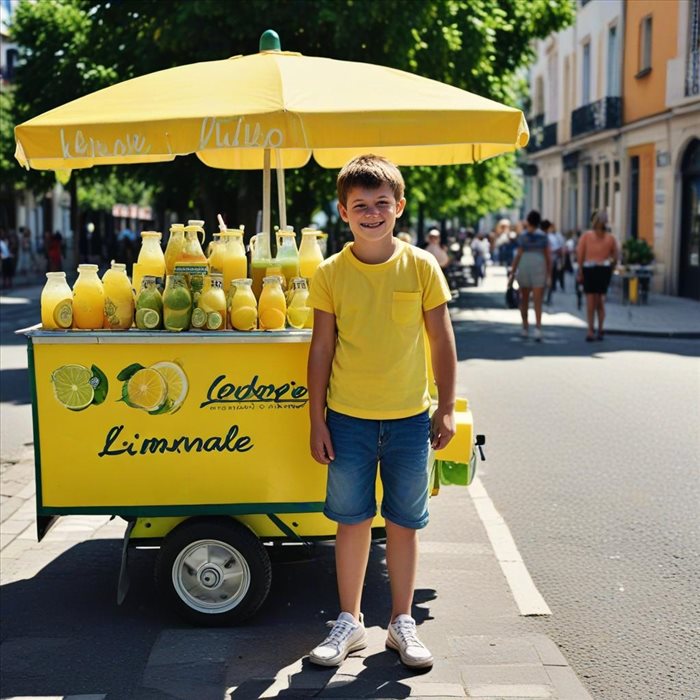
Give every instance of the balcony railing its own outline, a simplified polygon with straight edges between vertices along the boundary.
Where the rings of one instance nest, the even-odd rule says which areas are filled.
[[[534,153],[556,145],[557,141],[557,124],[553,123],[544,125],[544,115],[537,115],[530,121],[530,139],[526,148],[528,153]]]
[[[581,135],[620,127],[622,122],[622,97],[607,97],[596,102],[587,104],[573,111],[571,118],[571,129],[572,137],[576,137]]]
[[[689,52],[686,70],[685,93],[686,97],[694,96],[700,94],[700,50],[696,50]]]

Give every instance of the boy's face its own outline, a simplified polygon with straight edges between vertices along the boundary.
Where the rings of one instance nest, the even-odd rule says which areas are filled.
[[[404,197],[398,202],[390,185],[385,183],[381,187],[369,189],[360,186],[349,189],[346,205],[338,204],[338,210],[341,217],[349,225],[355,239],[367,242],[377,242],[392,236],[396,219],[400,217],[404,209],[406,201]]]

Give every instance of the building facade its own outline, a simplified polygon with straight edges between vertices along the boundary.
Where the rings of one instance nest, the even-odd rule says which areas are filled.
[[[699,39],[700,0],[579,0],[574,25],[536,44],[536,61],[531,68],[531,138],[525,164],[527,206],[539,209],[565,232],[586,230],[593,212],[606,208],[613,232],[621,243],[628,238],[643,238],[655,248],[655,290],[700,299],[700,183],[698,179],[700,134]]]

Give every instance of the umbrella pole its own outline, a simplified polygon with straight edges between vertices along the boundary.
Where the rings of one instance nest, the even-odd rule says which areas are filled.
[[[270,149],[264,149],[263,189],[263,209],[262,232],[265,233],[269,240],[271,228],[271,183],[270,160]]]
[[[287,225],[286,208],[286,202],[285,181],[284,170],[279,149],[275,149],[276,164],[277,185],[280,225],[280,229],[285,229]]]

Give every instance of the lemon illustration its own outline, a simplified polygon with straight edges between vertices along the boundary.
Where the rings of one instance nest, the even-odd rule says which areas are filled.
[[[231,311],[231,323],[234,328],[240,331],[246,331],[255,330],[257,323],[257,309],[253,306],[243,306]]]
[[[191,325],[195,328],[200,328],[204,327],[207,321],[207,312],[203,309],[198,307],[193,309],[191,319]]]
[[[62,329],[67,329],[71,327],[73,318],[72,307],[72,300],[68,299],[64,299],[55,306],[53,313],[53,319],[57,326]]]
[[[188,392],[188,383],[187,376],[179,365],[173,362],[162,361],[151,365],[150,369],[156,370],[165,380],[167,387],[167,401],[171,404],[170,408],[170,412],[174,412],[180,408],[186,397]]]
[[[287,319],[291,327],[298,329],[303,328],[308,318],[310,310],[310,307],[289,307],[287,310]]]
[[[134,407],[141,408],[147,411],[153,411],[162,407],[166,400],[168,395],[168,388],[165,379],[156,369],[150,368],[139,369],[128,381],[126,388],[126,397],[130,405]]]
[[[217,311],[213,311],[208,314],[207,319],[207,328],[211,330],[217,330],[221,328],[223,324],[223,318],[222,314]]]
[[[77,411],[85,409],[94,401],[94,389],[91,383],[93,375],[91,370],[81,365],[72,364],[60,367],[52,373],[51,378],[56,398],[62,405],[71,410]]]
[[[260,325],[263,330],[280,330],[285,328],[285,314],[281,310],[274,308],[269,308],[263,310],[260,314]]]

